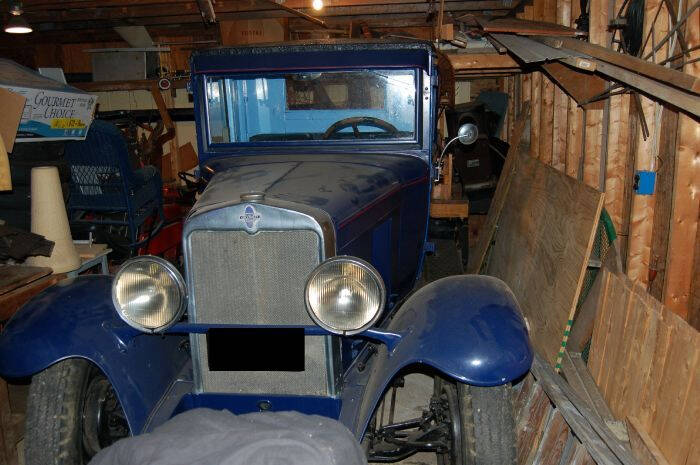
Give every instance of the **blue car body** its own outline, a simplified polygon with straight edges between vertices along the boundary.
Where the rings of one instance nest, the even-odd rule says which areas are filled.
[[[312,226],[322,238],[320,261],[336,255],[353,255],[370,263],[380,272],[388,292],[385,312],[372,329],[351,337],[337,337],[312,324],[270,322],[254,326],[279,327],[302,327],[307,338],[325,338],[337,362],[326,393],[252,392],[235,389],[224,393],[204,389],[201,340],[211,328],[246,328],[254,325],[234,321],[200,322],[193,295],[203,300],[201,289],[189,281],[189,317],[159,335],[143,334],[124,323],[115,311],[111,295],[112,277],[88,276],[62,281],[28,302],[5,327],[0,338],[0,374],[7,378],[25,378],[69,357],[85,358],[99,367],[110,380],[121,403],[132,434],[149,431],[179,412],[196,407],[226,408],[238,414],[262,409],[295,410],[338,418],[361,440],[380,398],[397,374],[419,365],[461,382],[479,386],[496,386],[516,380],[529,370],[533,355],[525,325],[514,296],[504,283],[486,276],[461,275],[442,279],[413,291],[421,270],[427,234],[435,137],[435,104],[438,85],[434,51],[424,42],[379,42],[365,43],[326,43],[215,49],[193,55],[192,78],[201,172],[210,181],[187,219],[183,235],[186,279],[198,273],[193,236],[197,231],[227,231],[235,226],[253,235],[278,219],[280,208],[304,213],[293,220],[294,227],[320,217]],[[258,76],[262,73],[316,70],[370,70],[375,68],[411,69],[415,76],[416,113],[412,135],[401,140],[317,140],[212,142],[206,84],[218,76]],[[250,193],[264,194],[264,201],[244,202]],[[222,286],[215,292],[225,293],[227,276],[221,272]],[[331,120],[337,110],[328,110]]]

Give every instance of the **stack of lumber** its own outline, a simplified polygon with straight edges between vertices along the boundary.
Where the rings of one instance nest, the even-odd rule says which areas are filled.
[[[515,404],[517,448],[517,465],[567,465],[571,464],[628,465],[639,465],[638,461],[633,457],[625,443],[615,436],[604,421],[597,416],[595,411],[586,401],[579,397],[564,379],[557,375],[549,365],[540,357],[536,356],[531,373],[516,387]]]
[[[683,465],[700,464],[700,446],[696,443],[700,437],[700,333],[686,322],[625,277],[605,271],[601,278],[602,291],[597,297],[598,311],[593,330],[588,367],[615,417],[626,421],[632,448],[643,464],[660,464]]]

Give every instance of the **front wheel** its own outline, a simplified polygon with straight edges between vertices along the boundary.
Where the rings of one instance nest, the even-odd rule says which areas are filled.
[[[373,417],[364,440],[370,462],[393,462],[404,459],[416,453],[435,453],[438,465],[513,465],[516,461],[516,439],[511,387],[507,385],[488,387],[478,387],[454,382],[438,376],[433,377],[432,390],[427,389],[425,382],[410,381],[428,377],[423,375],[410,375],[396,379]],[[424,405],[408,407],[401,400],[421,398],[427,399]],[[401,416],[401,411],[421,412],[420,417],[413,418]],[[387,404],[390,410],[385,414]],[[400,413],[395,416],[394,410]]]
[[[516,447],[515,424],[510,384],[491,387],[480,387],[452,382],[436,377],[434,394],[450,415],[450,449],[438,455],[438,465],[511,465],[516,463]]]
[[[114,391],[107,378],[96,366],[83,359],[68,359],[59,362],[34,376],[29,391],[27,410],[25,442],[25,461],[27,465],[75,465],[86,464],[99,450],[128,435],[129,431],[124,414]]]

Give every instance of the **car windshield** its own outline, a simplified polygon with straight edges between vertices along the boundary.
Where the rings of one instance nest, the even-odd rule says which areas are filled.
[[[416,139],[416,72],[412,70],[374,70],[287,73],[248,77],[209,77],[206,82],[209,142],[213,144],[264,142],[307,141],[412,141]]]

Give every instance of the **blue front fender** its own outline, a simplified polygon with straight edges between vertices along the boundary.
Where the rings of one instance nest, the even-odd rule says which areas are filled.
[[[385,328],[402,336],[399,342],[393,347],[380,346],[377,354],[370,358],[364,370],[360,363],[353,364],[346,373],[341,420],[361,439],[371,415],[392,379],[404,368],[415,365],[426,366],[460,382],[480,386],[492,386],[504,384],[519,378],[529,370],[533,357],[525,323],[520,313],[515,297],[505,283],[493,277],[473,275],[459,275],[438,280],[420,289],[407,300]]]
[[[112,278],[107,276],[85,276],[63,281],[40,294],[21,308],[4,329],[0,337],[0,375],[6,378],[20,378],[30,376],[59,361],[69,358],[83,358],[89,360],[101,369],[113,385],[124,411],[132,433],[137,434],[141,432],[151,411],[189,359],[189,352],[184,350],[187,337],[180,335],[146,335],[126,325],[115,312],[111,297]]]

